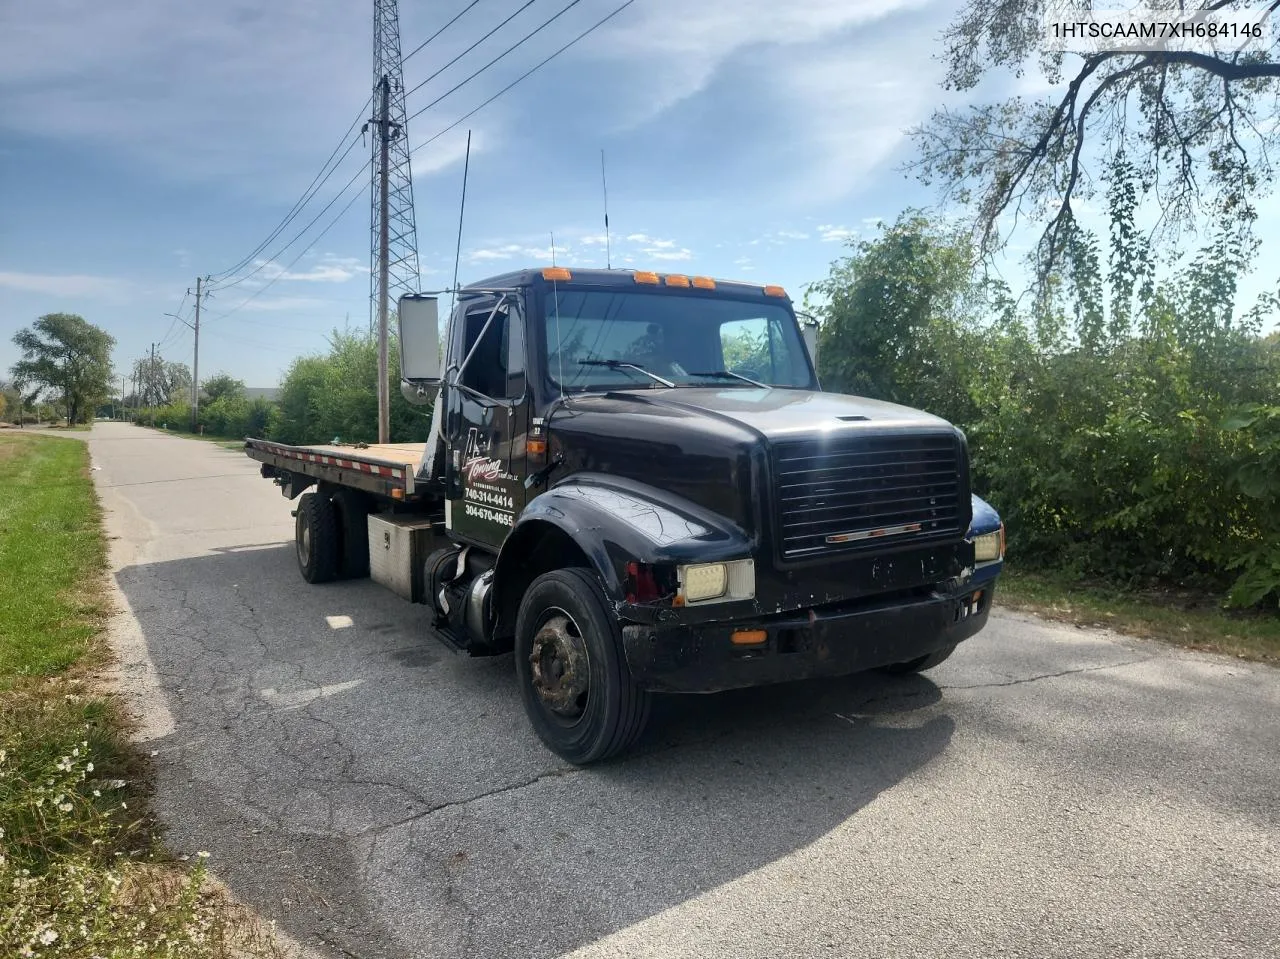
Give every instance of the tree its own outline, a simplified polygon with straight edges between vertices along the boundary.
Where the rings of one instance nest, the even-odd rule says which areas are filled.
[[[968,401],[966,366],[977,361],[982,339],[969,334],[976,320],[996,310],[996,304],[986,298],[986,286],[973,275],[971,249],[967,238],[935,226],[920,211],[908,210],[892,226],[882,226],[880,236],[854,244],[850,255],[832,265],[829,277],[810,288],[823,302],[815,307],[820,320],[819,373],[827,389],[918,406],[964,424],[975,413]]]
[[[165,361],[161,355],[147,356],[135,362],[133,375],[137,383],[137,400],[142,406],[152,407],[168,405],[181,400],[189,400],[192,382],[191,370],[185,364]]]
[[[245,383],[241,380],[235,379],[225,372],[220,372],[219,374],[207,380],[202,384],[201,391],[208,403],[212,403],[223,397],[231,399],[240,399],[244,397],[245,391]]]
[[[1005,243],[1010,222],[1025,219],[1044,223],[1034,257],[1042,286],[1061,259],[1070,259],[1079,202],[1095,193],[1097,181],[1107,179],[1106,162],[1118,153],[1128,157],[1147,191],[1162,207],[1159,228],[1171,237],[1206,220],[1245,239],[1250,237],[1257,198],[1269,190],[1274,176],[1271,157],[1280,142],[1280,127],[1273,122],[1280,93],[1280,58],[1275,33],[1266,52],[1221,50],[1217,55],[1185,51],[1073,54],[1053,51],[1048,43],[1044,14],[1076,19],[1093,4],[1055,0],[969,0],[945,34],[946,89],[972,91],[992,70],[1012,71],[1020,77],[1037,55],[1040,71],[1063,91],[1036,103],[1017,97],[955,113],[943,109],[912,133],[922,154],[912,165],[926,183],[940,182],[946,196],[972,206],[980,251],[987,255]],[[1260,7],[1256,0],[1208,0],[1206,11],[1247,12],[1276,26],[1280,0]],[[1172,6],[1142,0],[1131,4],[1133,10]]]
[[[109,334],[75,314],[55,313],[42,316],[29,328],[19,331],[12,339],[24,355],[10,370],[20,387],[33,386],[38,397],[47,392],[65,403],[68,423],[78,423],[91,414],[98,400],[109,395],[112,375],[110,353],[116,341]]]

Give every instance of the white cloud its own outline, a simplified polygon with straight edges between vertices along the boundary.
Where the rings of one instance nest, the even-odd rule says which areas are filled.
[[[824,242],[841,242],[856,235],[855,231],[841,225],[824,224],[818,226],[817,229],[820,240]]]
[[[79,274],[43,274],[20,272],[0,272],[0,287],[50,296],[71,297],[99,297],[118,301],[127,299],[136,289],[132,282],[117,278]]]
[[[691,250],[683,248],[677,250],[654,248],[651,247],[640,251],[651,259],[663,261],[688,261],[693,259],[693,254]]]
[[[513,243],[499,246],[472,249],[464,253],[464,259],[473,264],[500,261],[520,260],[526,263],[530,262],[549,263],[553,258],[551,248]],[[573,257],[573,248],[557,244],[554,257],[558,262]]]
[[[781,239],[796,240],[805,240],[809,238],[808,234],[803,232],[792,230],[779,230],[776,235]]]
[[[682,0],[652,0],[636,6],[600,31],[603,36],[593,49],[607,51],[610,63],[629,62],[643,64],[644,83],[633,85],[625,99],[629,126],[645,122],[704,89],[726,62],[742,52],[768,46],[828,45],[842,33],[874,24],[895,14],[929,6],[932,0],[817,0],[781,5],[772,0],[701,0],[695,5]],[[795,64],[795,51],[787,51],[786,58]]]
[[[330,300],[308,297],[294,297],[282,296],[280,297],[256,298],[244,303],[241,308],[248,311],[265,312],[277,312],[282,311],[332,309],[334,303]]]
[[[339,257],[327,255],[318,262],[301,271],[288,268],[272,261],[257,260],[253,265],[260,270],[252,283],[261,282],[295,281],[302,282],[344,282],[362,274],[368,274],[369,267],[352,257]]]

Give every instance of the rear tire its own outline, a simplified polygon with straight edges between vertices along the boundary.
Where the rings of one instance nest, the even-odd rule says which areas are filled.
[[[621,630],[595,574],[577,567],[548,572],[535,580],[525,594],[518,612],[514,653],[519,683],[527,714],[537,734],[552,751],[574,765],[587,765],[618,754],[632,747],[648,723],[651,695],[634,683],[622,649]]]
[[[896,675],[916,673],[931,669],[939,665],[950,657],[955,651],[957,647],[953,645],[906,662],[883,667],[884,672]]]
[[[301,495],[296,513],[295,541],[298,564],[303,577],[308,583],[317,584],[336,580],[339,571],[340,519],[337,509],[327,494],[309,492]]]
[[[367,521],[369,510],[367,498],[361,492],[343,489],[333,493],[333,501],[338,510],[341,526],[341,559],[340,568],[342,579],[355,579],[368,577],[370,572],[369,542]]]

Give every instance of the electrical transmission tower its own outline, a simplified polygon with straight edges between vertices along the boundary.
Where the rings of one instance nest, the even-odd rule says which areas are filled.
[[[387,353],[389,305],[402,293],[418,292],[420,281],[401,54],[397,0],[374,0],[374,115],[363,129],[372,131],[372,150],[370,310],[376,316],[379,335],[378,442],[389,443],[389,391]]]

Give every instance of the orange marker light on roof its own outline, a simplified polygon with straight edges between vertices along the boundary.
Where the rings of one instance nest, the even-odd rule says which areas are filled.
[[[568,281],[572,279],[571,273],[568,269],[560,267],[543,268],[542,275],[545,280]]]
[[[656,284],[660,283],[657,273],[646,271],[635,271],[633,275],[635,283]]]
[[[714,280],[708,277],[698,276],[694,276],[691,281],[693,287],[704,289],[715,289],[716,285]]]
[[[676,274],[670,274],[665,277],[667,286],[681,287],[686,288],[691,284],[687,276]]]
[[[783,297],[787,295],[783,287],[776,285],[766,285],[763,289],[764,294],[768,296]]]

